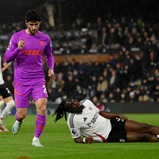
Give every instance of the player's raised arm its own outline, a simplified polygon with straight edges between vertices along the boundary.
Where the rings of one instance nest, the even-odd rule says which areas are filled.
[[[20,49],[19,49],[17,44],[20,39],[16,39],[18,38],[13,35],[11,39],[10,40],[8,47],[4,56],[6,62],[9,63],[9,62],[14,60],[18,55],[20,51]]]

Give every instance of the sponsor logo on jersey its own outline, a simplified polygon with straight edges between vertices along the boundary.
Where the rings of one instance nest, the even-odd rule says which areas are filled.
[[[94,116],[88,124],[87,122],[87,126],[90,127],[91,127],[91,124],[95,124],[96,121],[99,115],[97,112],[96,112]]]
[[[84,123],[87,119],[86,117],[82,118],[84,119]]]
[[[43,52],[43,50],[23,50],[23,55],[41,55]]]

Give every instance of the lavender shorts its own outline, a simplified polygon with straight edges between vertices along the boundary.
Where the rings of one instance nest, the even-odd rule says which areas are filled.
[[[34,103],[37,99],[46,97],[47,98],[48,96],[47,91],[45,85],[45,83],[41,83],[28,85],[27,86],[25,85],[21,85],[21,83],[17,83],[19,84],[15,85],[14,92],[14,96],[15,100],[16,108],[24,108],[29,107],[29,103],[30,97],[31,95],[34,101]]]

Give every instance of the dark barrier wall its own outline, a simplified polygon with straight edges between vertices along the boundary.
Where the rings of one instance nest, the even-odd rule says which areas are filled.
[[[132,103],[107,103],[105,106],[109,108],[111,112],[118,113],[124,113],[122,114],[127,113],[159,113],[159,102],[134,102]]]
[[[159,113],[159,102],[134,102],[132,103],[109,103],[105,104],[106,107],[110,109],[111,112],[116,113],[125,114],[129,113],[127,114],[136,113]],[[52,115],[55,111],[58,105],[59,104],[48,104],[47,107],[47,115]],[[30,104],[30,106],[28,108],[28,115],[35,115],[36,113],[36,108],[34,104]],[[15,107],[10,115],[14,115],[16,111]]]

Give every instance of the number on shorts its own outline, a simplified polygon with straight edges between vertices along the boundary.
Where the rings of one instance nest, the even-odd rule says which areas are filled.
[[[44,91],[44,93],[47,93],[45,85],[43,85]]]
[[[7,88],[6,87],[6,91],[9,93],[7,94],[11,94],[10,90]]]

